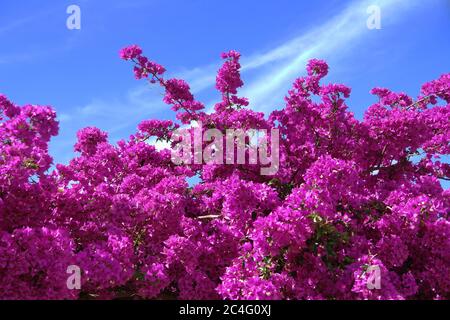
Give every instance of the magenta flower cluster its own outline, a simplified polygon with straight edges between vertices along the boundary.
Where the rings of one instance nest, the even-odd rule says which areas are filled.
[[[74,148],[77,154],[67,165],[57,164],[53,167],[47,144],[59,132],[56,114],[50,107],[32,105],[18,106],[0,94],[0,299],[429,299],[450,299],[450,192],[441,188],[440,179],[450,180],[450,167],[443,156],[450,154],[450,73],[425,84],[416,99],[384,88],[372,89],[378,101],[366,110],[363,121],[356,120],[345,104],[351,89],[343,85],[320,83],[328,72],[328,65],[322,60],[311,60],[307,66],[307,75],[296,80],[286,96],[284,108],[265,115],[247,108],[248,100],[237,95],[243,84],[240,75],[239,53],[233,51],[223,54],[225,61],[216,78],[216,87],[222,96],[211,113],[205,113],[203,104],[195,99],[187,83],[179,79],[166,79],[164,67],[147,59],[138,46],[130,46],[120,52],[121,59],[133,61],[135,76],[160,85],[164,91],[164,101],[171,106],[182,125],[201,120],[205,128],[280,129],[280,168],[274,176],[260,176],[261,164],[173,165],[169,149],[158,150],[147,141],[153,137],[174,144],[171,133],[181,125],[168,120],[144,120],[134,135],[115,144],[109,143],[107,133],[92,127],[79,130]],[[78,265],[81,270],[81,290],[67,288],[68,265]],[[373,289],[368,287],[370,265],[380,269],[381,287]],[[202,182],[191,187],[186,180],[196,175]]]

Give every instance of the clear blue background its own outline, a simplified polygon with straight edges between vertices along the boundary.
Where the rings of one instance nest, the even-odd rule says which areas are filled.
[[[241,92],[252,99],[252,108],[267,111],[284,106],[283,98],[293,79],[303,74],[306,61],[313,57],[326,59],[331,66],[327,81],[341,82],[352,87],[352,95],[347,104],[359,119],[364,111],[376,99],[368,93],[374,86],[383,86],[417,96],[422,84],[450,71],[450,1],[442,0],[305,1],[289,0],[266,1],[246,0],[214,1],[210,0],[170,1],[165,0],[19,1],[2,0],[0,6],[0,91],[19,104],[29,103],[51,105],[57,110],[61,128],[59,136],[51,142],[51,152],[57,162],[66,162],[72,157],[76,131],[83,126],[94,125],[110,133],[110,138],[113,142],[132,134],[140,120],[151,118],[171,119],[174,115],[161,101],[162,90],[134,80],[130,65],[118,58],[118,49],[130,44],[139,44],[147,55],[165,66],[171,76],[184,77],[190,82],[196,95],[211,107],[219,95],[213,90],[215,73],[220,63],[220,53],[232,49],[240,51],[243,55],[243,77],[247,87]],[[70,30],[66,28],[67,6],[75,4],[81,8],[81,30]],[[381,30],[369,30],[365,24],[369,16],[366,10],[373,3],[381,8]]]

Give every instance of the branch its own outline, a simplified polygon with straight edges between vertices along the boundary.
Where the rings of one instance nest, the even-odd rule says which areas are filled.
[[[197,219],[214,219],[220,217],[220,215],[207,215],[203,216],[198,216]]]

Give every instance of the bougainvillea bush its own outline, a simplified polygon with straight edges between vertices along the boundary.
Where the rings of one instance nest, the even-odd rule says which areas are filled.
[[[114,144],[108,143],[108,134],[94,127],[80,129],[74,148],[78,155],[66,165],[53,164],[47,148],[50,138],[58,134],[56,115],[51,107],[32,105],[18,106],[0,94],[0,299],[416,299],[450,299],[450,192],[441,187],[440,180],[450,180],[450,166],[441,158],[450,152],[450,73],[425,84],[416,99],[381,87],[371,90],[379,101],[369,107],[360,122],[349,112],[345,101],[351,89],[341,84],[322,84],[329,68],[323,60],[311,60],[307,65],[307,76],[296,79],[285,99],[285,107],[267,115],[248,109],[248,100],[237,93],[243,83],[240,77],[239,53],[231,51],[223,55],[224,63],[217,75],[216,87],[222,98],[209,113],[203,104],[194,98],[186,81],[166,78],[164,67],[147,59],[138,46],[130,46],[120,51],[121,58],[133,64],[136,78],[161,87],[165,94],[163,99],[176,114],[177,121],[144,119],[133,136]],[[260,175],[261,164],[208,164],[175,165],[171,160],[171,150],[155,148],[152,138],[177,145],[172,136],[174,130],[201,121],[205,128],[280,129],[280,165],[275,175]],[[81,290],[68,289],[67,269],[71,264],[81,268]],[[381,287],[368,289],[368,267],[379,267]],[[201,182],[191,185],[187,179],[199,176]]]

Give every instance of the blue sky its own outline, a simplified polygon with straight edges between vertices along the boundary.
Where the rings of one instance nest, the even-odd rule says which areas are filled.
[[[162,90],[134,80],[130,65],[118,58],[118,49],[130,44],[139,44],[150,58],[166,66],[170,76],[182,77],[188,80],[197,97],[211,107],[219,95],[213,90],[215,73],[220,64],[220,53],[232,49],[242,52],[243,76],[246,86],[241,92],[251,98],[251,107],[264,112],[283,107],[283,97],[296,77],[303,75],[306,61],[311,58],[323,58],[331,65],[327,81],[343,83],[352,87],[352,95],[347,104],[359,119],[364,111],[376,99],[368,93],[374,86],[383,86],[417,96],[421,84],[450,71],[450,1],[442,0],[296,1],[229,0],[225,1],[197,0],[132,0],[12,1],[2,0],[0,7],[0,91],[19,104],[29,103],[51,105],[56,109],[60,122],[60,135],[51,142],[51,153],[57,162],[66,162],[72,157],[76,131],[80,128],[93,125],[109,132],[113,142],[130,135],[141,120],[150,118],[173,119],[175,115],[161,102]],[[381,30],[370,30],[366,27],[367,7],[374,4],[381,8]],[[67,30],[67,6],[77,4],[81,9],[81,30]]]

